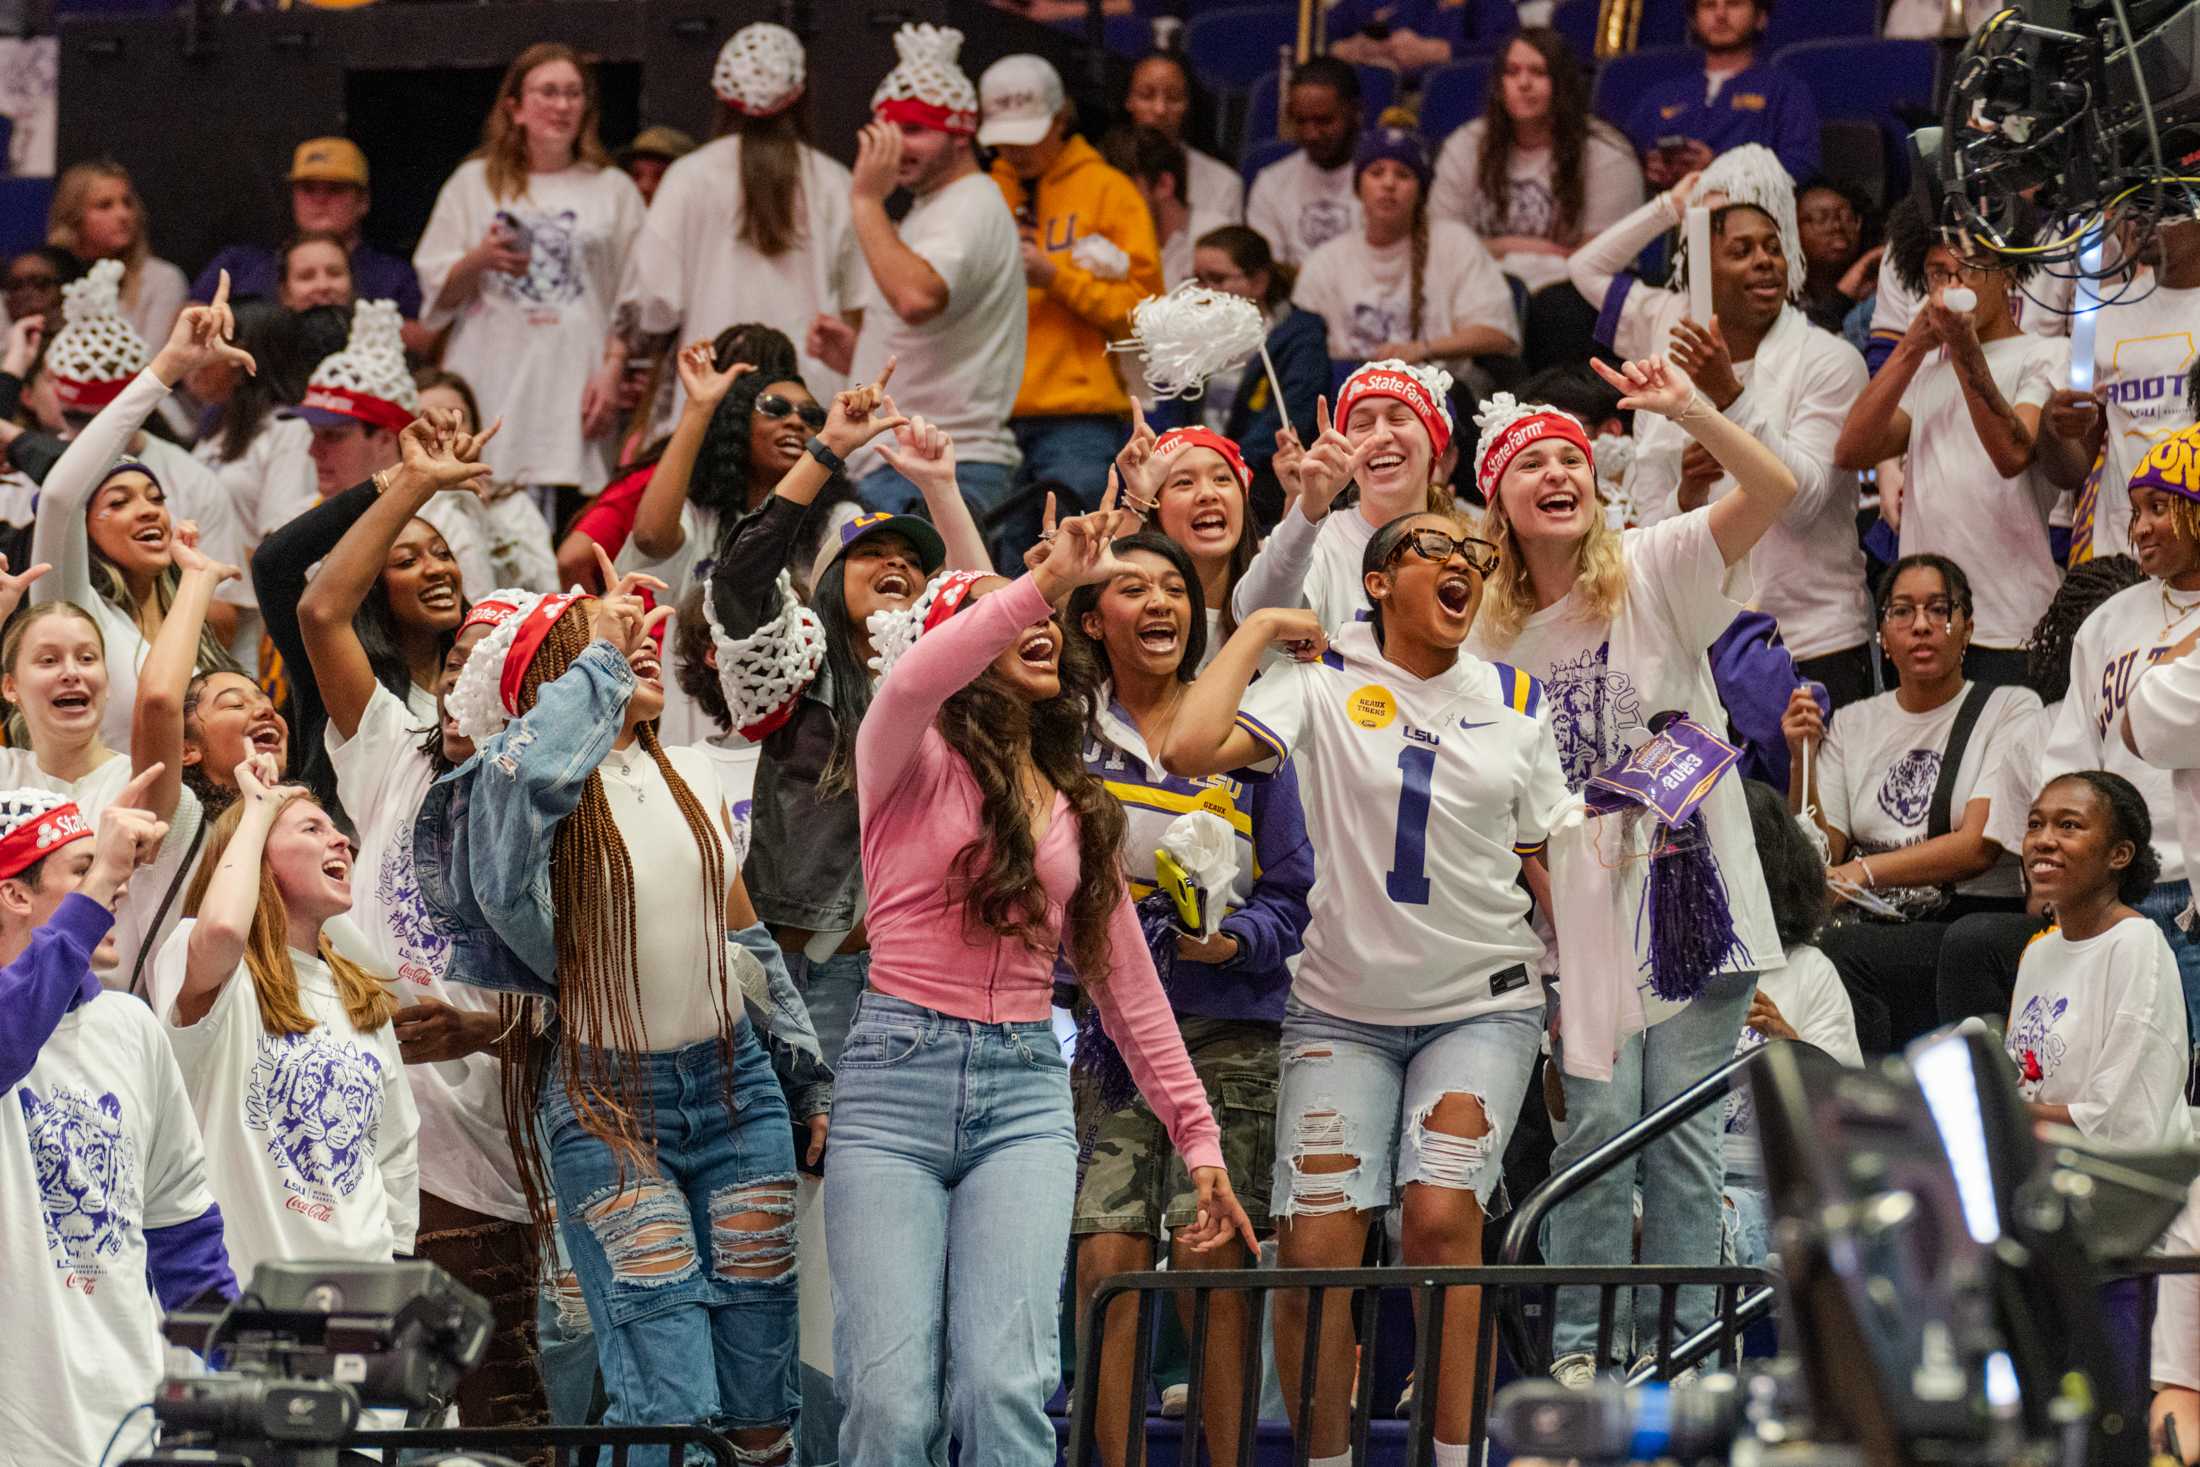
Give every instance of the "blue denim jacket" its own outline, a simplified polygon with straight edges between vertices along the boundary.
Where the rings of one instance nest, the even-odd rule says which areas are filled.
[[[425,797],[413,834],[416,875],[431,924],[451,942],[450,974],[457,982],[554,1001],[557,997],[555,923],[548,856],[555,828],[578,805],[588,778],[611,751],[636,682],[627,661],[606,642],[592,642],[565,674],[540,688],[535,706],[482,744],[472,758],[436,782]],[[813,1026],[776,943],[760,925],[729,934],[729,940],[757,959],[765,978],[762,993],[743,988],[746,1011],[762,1033],[776,1067],[799,1098],[831,1080]]]

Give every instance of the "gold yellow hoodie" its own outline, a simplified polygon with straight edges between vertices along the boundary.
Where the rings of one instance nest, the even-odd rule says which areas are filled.
[[[1072,135],[1047,173],[1028,186],[1002,158],[996,160],[991,174],[1025,234],[1041,244],[1057,269],[1049,287],[1028,289],[1029,316],[1024,376],[1013,410],[1014,417],[1095,414],[1129,416],[1130,405],[1106,346],[1130,335],[1129,313],[1143,298],[1164,292],[1158,245],[1148,207],[1129,178],[1110,166],[1084,138]],[[1073,245],[1093,234],[1102,236],[1130,259],[1124,277],[1107,280],[1073,259]]]

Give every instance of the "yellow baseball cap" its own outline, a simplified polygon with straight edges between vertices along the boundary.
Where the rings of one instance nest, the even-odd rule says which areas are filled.
[[[367,161],[357,145],[344,137],[320,137],[301,143],[296,150],[288,178],[289,182],[316,181],[350,184],[363,188],[368,186],[369,178]]]

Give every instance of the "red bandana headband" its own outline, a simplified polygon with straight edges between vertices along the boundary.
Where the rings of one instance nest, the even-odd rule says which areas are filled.
[[[1337,400],[1333,421],[1339,431],[1345,431],[1354,408],[1362,399],[1391,398],[1405,403],[1420,421],[1430,439],[1432,461],[1442,456],[1451,441],[1452,428],[1443,407],[1424,383],[1408,373],[1368,364],[1354,373],[1345,381]]]
[[[977,130],[977,117],[975,111],[950,109],[914,98],[896,98],[878,104],[874,110],[875,116],[882,121],[897,124],[911,124],[932,130],[965,137],[974,137]]]
[[[1548,439],[1557,439],[1573,443],[1593,462],[1593,449],[1580,424],[1570,415],[1555,411],[1545,411],[1521,418],[1507,425],[1498,436],[1480,447],[1476,483],[1485,500],[1495,502],[1496,488],[1513,459],[1532,444]]]
[[[986,577],[984,573],[958,569],[943,576],[922,621],[921,632],[930,632],[952,617],[967,599],[973,587]]]
[[[92,835],[93,831],[75,803],[62,803],[25,822],[0,840],[0,879],[13,878],[61,847]]]
[[[1165,459],[1190,448],[1206,448],[1220,455],[1226,462],[1243,491],[1249,484],[1251,475],[1238,444],[1229,438],[1205,427],[1188,427],[1168,430],[1158,437],[1153,450],[1154,456]]]
[[[385,399],[343,387],[316,384],[309,387],[299,406],[341,414],[395,433],[400,432],[411,422],[414,415],[404,408]]]
[[[500,671],[499,692],[502,704],[507,715],[517,716],[517,703],[527,667],[555,624],[568,608],[587,597],[582,593],[563,593],[544,597],[518,626]],[[509,618],[508,611],[499,621]]]
[[[56,398],[64,411],[75,413],[95,413],[116,399],[131,379],[127,377],[106,381],[83,381],[54,373],[52,379]]]

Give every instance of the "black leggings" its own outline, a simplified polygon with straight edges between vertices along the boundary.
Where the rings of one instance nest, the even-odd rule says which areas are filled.
[[[1959,897],[1931,919],[1902,922],[1855,921],[1827,929],[1818,944],[1840,973],[1855,1011],[1860,1046],[1867,1054],[1893,1052],[1943,1022],[1941,998],[1951,930],[1978,916],[2024,917],[2018,901]],[[1956,951],[1965,965],[1964,973],[1983,987],[1987,980],[1975,970],[1977,948],[1968,941]],[[2008,989],[2002,989],[1999,1012],[2005,1016]],[[2014,959],[2009,970],[2013,987]]]

